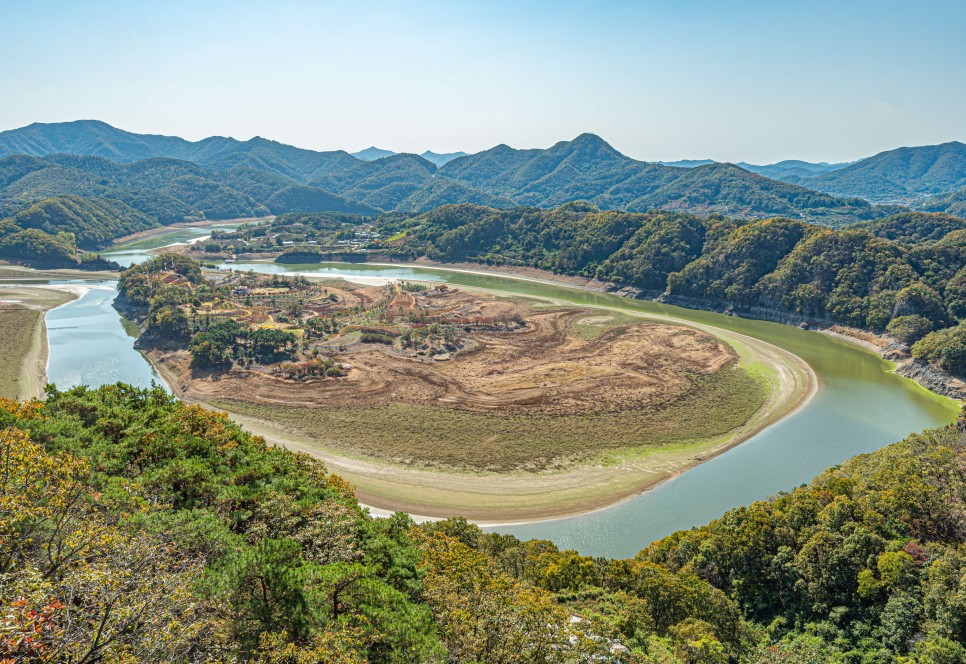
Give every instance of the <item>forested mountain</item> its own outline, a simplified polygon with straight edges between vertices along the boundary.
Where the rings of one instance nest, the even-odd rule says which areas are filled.
[[[373,161],[378,159],[395,155],[396,153],[392,151],[370,146],[370,147],[357,152],[351,153],[351,156],[363,161]]]
[[[801,179],[819,175],[840,169],[848,165],[847,163],[807,162],[799,160],[785,160],[773,164],[761,165],[755,165],[740,161],[737,165],[747,170],[776,180],[797,182]]]
[[[351,153],[351,156],[364,161],[371,161],[400,154],[392,151],[379,148],[373,146],[357,152]],[[427,149],[419,156],[439,167],[452,160],[467,155],[465,152],[436,153]]]
[[[798,160],[784,160],[773,164],[757,165],[739,161],[736,165],[748,171],[762,175],[775,180],[797,182],[802,178],[811,177],[839,169],[849,164],[846,163],[809,162]],[[684,160],[665,162],[654,162],[668,166],[690,168],[717,163],[713,160],[707,159],[699,159],[697,160]]]
[[[14,204],[25,205],[46,197],[64,194],[120,200],[154,218],[163,225],[205,219],[213,220],[252,217],[289,211],[341,211],[367,213],[374,211],[371,207],[349,201],[323,190],[298,184],[280,175],[253,168],[241,168],[224,171],[213,171],[192,162],[165,158],[153,158],[122,165],[102,158],[71,155],[50,155],[44,158],[17,156],[0,159],[0,201],[5,201],[7,209]]]
[[[838,196],[861,197],[874,202],[890,202],[909,203],[928,195],[943,194],[966,187],[966,145],[955,141],[939,145],[916,147],[905,147],[881,153],[827,174],[798,180],[802,185]]]
[[[652,294],[663,293],[672,301],[692,306],[710,304],[783,320],[815,320],[889,332],[911,344],[933,331],[957,326],[966,316],[966,221],[943,214],[904,213],[853,229],[837,230],[792,219],[745,220],[669,212],[641,214],[600,210],[589,203],[572,203],[550,211],[531,208],[497,210],[468,205],[446,206],[419,216],[395,215],[382,220],[383,233],[401,239],[384,250],[403,255],[424,255],[435,260],[522,264],[566,274],[573,274],[634,286]],[[943,346],[943,358],[922,345],[923,357],[955,373],[966,373],[966,348],[958,339]],[[966,328],[954,327],[958,332],[966,345]]]
[[[648,664],[898,663],[949,664],[966,661],[966,527],[966,440],[955,427],[926,432],[839,466],[787,494],[730,511],[704,527],[675,533],[626,560],[584,556],[543,541],[484,532],[460,519],[417,525],[404,515],[373,519],[356,501],[351,487],[316,459],[267,444],[218,413],[178,402],[159,387],[148,391],[121,385],[50,392],[46,403],[0,401],[0,507],[0,574],[4,622],[0,652],[8,661],[207,662],[386,664],[618,662]]]
[[[954,231],[966,229],[966,219],[942,213],[906,212],[873,221],[856,224],[851,228],[867,230],[878,237],[913,244],[938,242]]]
[[[504,145],[452,161],[441,168],[439,174],[526,205],[551,207],[575,200],[587,200],[603,208],[636,211],[659,209],[715,212],[752,217],[782,215],[839,224],[886,215],[889,211],[874,207],[862,200],[842,200],[798,186],[771,180],[733,165],[713,163],[692,168],[678,168],[635,161],[622,155],[597,136],[585,134],[572,141],[559,143],[546,150],[516,150]]]
[[[435,164],[437,167],[441,167],[448,162],[461,157],[467,156],[467,153],[460,151],[448,153],[437,153],[426,149],[420,156],[425,159]]]
[[[10,218],[0,220],[0,258],[15,262],[22,262],[42,267],[110,267],[93,255],[78,255],[78,249],[92,249],[102,246],[117,237],[157,227],[157,221],[120,201],[72,196],[59,196],[45,199],[22,210]]]
[[[245,142],[219,136],[193,142],[171,137],[130,134],[96,121],[36,125],[0,133],[0,154],[46,155],[57,152],[106,156],[116,162],[132,162],[156,156],[192,162],[212,173],[242,170],[249,174],[255,170],[346,199],[341,205],[322,194],[299,189],[276,197],[274,213],[293,200],[301,205],[338,205],[341,210],[350,210],[354,204],[365,210],[425,210],[434,205],[471,201],[496,206],[530,205],[549,208],[574,200],[587,199],[604,208],[640,211],[659,209],[717,212],[758,218],[781,215],[834,224],[845,224],[886,215],[895,210],[881,209],[859,200],[845,200],[757,175],[731,165],[711,163],[691,170],[641,162],[626,157],[598,137],[588,133],[545,149],[517,150],[504,145],[473,155],[424,153],[423,158],[415,155],[391,155],[365,162],[343,151],[320,152],[305,150],[257,137]],[[262,206],[269,198],[240,190]],[[440,184],[441,178],[456,184]]]
[[[52,235],[64,232],[73,234],[79,248],[91,249],[102,246],[114,238],[157,227],[157,221],[119,201],[71,196],[61,196],[45,199],[18,213],[6,221],[22,229],[37,229]]]
[[[297,181],[306,182],[313,177],[319,177],[329,170],[345,167],[359,161],[343,151],[323,152],[302,149],[258,137],[245,141],[222,137],[210,137],[194,143],[177,137],[135,134],[118,129],[100,121],[77,121],[51,124],[36,123],[23,128],[0,132],[0,157],[18,154],[37,156],[64,154],[99,156],[120,163],[127,163],[155,157],[161,157],[194,162],[216,170],[225,170],[236,167],[249,166],[276,173]]]
[[[408,154],[399,154],[374,161],[360,162],[348,168],[332,171],[310,182],[314,186],[335,192],[343,196],[387,211],[397,208],[406,198],[425,184],[435,175],[436,169],[434,164],[416,155]]]
[[[92,120],[81,120],[72,122],[52,123],[35,123],[26,127],[0,132],[0,156],[19,155],[43,156],[58,153],[97,156],[123,163],[155,157],[189,158],[198,145],[177,137],[135,134],[118,129],[103,122]],[[206,140],[213,142],[226,139],[211,138]]]
[[[688,168],[693,168],[699,166],[717,163],[715,160],[709,159],[684,159],[686,160],[664,161],[651,162],[671,167]]]

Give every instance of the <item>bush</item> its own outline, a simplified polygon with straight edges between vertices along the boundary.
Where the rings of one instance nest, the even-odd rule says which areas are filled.
[[[966,327],[961,325],[953,328],[949,328],[933,332],[927,335],[913,345],[911,350],[913,357],[935,365],[950,373],[957,375],[966,375]]]
[[[919,340],[934,329],[933,323],[924,317],[919,315],[907,315],[895,318],[886,327],[887,332],[894,337],[907,344],[913,344]]]

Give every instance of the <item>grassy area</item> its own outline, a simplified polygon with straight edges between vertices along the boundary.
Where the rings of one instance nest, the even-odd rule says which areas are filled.
[[[640,323],[641,318],[618,313],[604,313],[600,314],[590,313],[586,317],[576,320],[570,332],[571,336],[584,340],[591,340],[611,329],[624,325]]]
[[[762,376],[733,366],[711,376],[697,376],[695,388],[684,397],[661,408],[602,415],[560,416],[504,416],[435,407],[394,404],[383,408],[313,408],[257,405],[230,399],[213,401],[211,405],[246,416],[273,421],[320,443],[356,454],[377,457],[398,463],[467,471],[489,471],[542,470],[562,467],[576,461],[595,459],[619,450],[655,448],[717,438],[745,423],[760,409],[770,392]]]
[[[0,336],[3,340],[4,349],[0,356],[0,396],[13,399],[21,398],[22,390],[22,370],[24,362],[30,351],[36,335],[36,327],[40,325],[43,312],[25,307],[13,305],[0,305]]]

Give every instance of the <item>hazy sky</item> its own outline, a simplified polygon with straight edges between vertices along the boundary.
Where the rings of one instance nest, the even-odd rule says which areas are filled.
[[[966,2],[669,0],[660,2],[501,2],[409,2],[230,1],[85,2],[0,0],[0,130],[41,122],[97,118],[131,131],[180,135],[193,140],[216,134],[245,139],[258,135],[308,148],[357,150],[373,144],[397,151],[479,151],[503,142],[516,147],[545,147],[585,132],[595,132],[629,156],[647,160],[699,158],[760,163],[788,158],[835,161],[850,160],[895,147],[966,139]]]

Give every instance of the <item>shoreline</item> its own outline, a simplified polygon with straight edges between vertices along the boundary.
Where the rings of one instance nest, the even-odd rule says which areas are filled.
[[[273,218],[273,215],[264,217],[242,218],[219,220],[204,220],[193,222],[181,222],[169,225],[165,225],[116,238],[106,247],[99,251],[109,251],[113,249],[117,249],[119,245],[163,234],[175,230],[212,227],[220,225],[237,223],[241,224],[258,222]]]
[[[37,320],[33,326],[29,346],[20,358],[17,382],[18,388],[17,399],[23,401],[44,398],[48,377],[49,355],[49,342],[46,315],[51,311],[82,297],[91,287],[78,284],[10,284],[0,286],[0,300],[12,300],[9,304],[38,312]],[[49,295],[50,291],[57,295]]]

